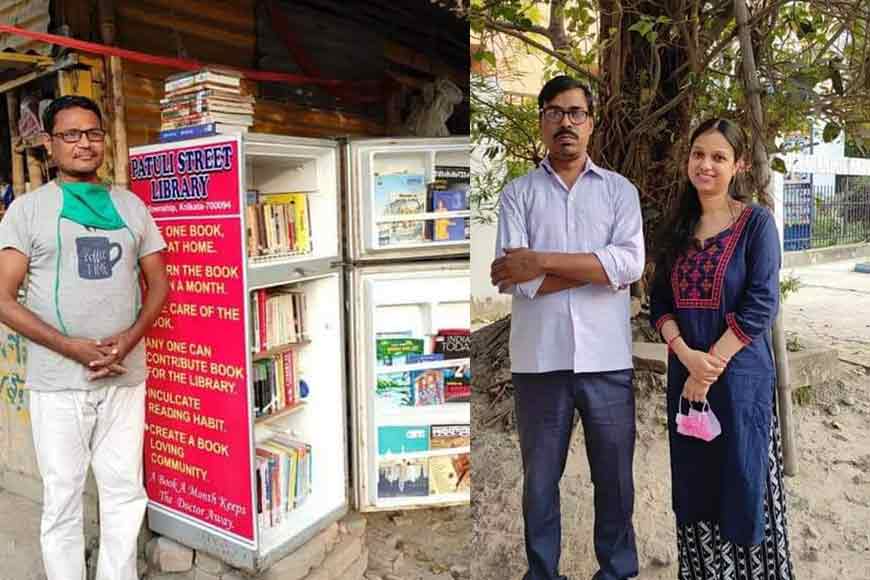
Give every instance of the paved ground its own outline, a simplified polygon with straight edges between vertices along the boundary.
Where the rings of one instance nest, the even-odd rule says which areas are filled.
[[[860,259],[786,270],[786,274],[791,273],[800,280],[801,289],[786,301],[786,328],[833,346],[839,350],[842,359],[870,366],[870,274],[857,273],[853,269]]]

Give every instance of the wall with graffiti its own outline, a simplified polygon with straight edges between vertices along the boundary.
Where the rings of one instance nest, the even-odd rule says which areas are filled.
[[[39,478],[32,441],[29,409],[29,393],[25,384],[25,369],[26,353],[25,340],[0,324],[0,471],[13,471],[19,474]]]

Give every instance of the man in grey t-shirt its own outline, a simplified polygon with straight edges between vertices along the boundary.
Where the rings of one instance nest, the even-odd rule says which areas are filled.
[[[101,528],[97,580],[135,580],[137,538],[147,502],[142,476],[142,457],[146,369],[143,336],[161,313],[169,288],[162,252],[166,244],[144,204],[129,191],[101,184],[96,173],[104,161],[104,133],[99,107],[88,98],[67,96],[54,100],[44,113],[45,146],[58,167],[58,179],[14,201],[0,224],[0,321],[28,339],[27,382],[30,389],[30,412],[37,459],[44,486],[41,543],[48,580],[82,580],[85,575],[82,496],[88,465],[93,468],[100,498]],[[27,279],[25,305],[17,302],[17,293]]]

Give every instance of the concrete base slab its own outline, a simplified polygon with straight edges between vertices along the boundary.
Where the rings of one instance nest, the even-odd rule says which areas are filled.
[[[790,388],[794,389],[810,385],[816,385],[833,380],[836,376],[839,357],[838,350],[826,346],[816,345],[807,345],[803,350],[788,353]],[[663,374],[667,371],[668,354],[666,345],[662,343],[635,342],[632,346],[633,350],[633,361],[636,370],[645,370]]]
[[[791,268],[821,264],[858,258],[865,258],[870,257],[870,244],[863,243],[837,246],[803,251],[785,252],[783,256],[783,268]]]
[[[788,353],[790,386],[792,390],[806,386],[818,385],[835,379],[838,371],[839,355],[837,350],[829,347],[819,346],[810,346],[800,351]]]
[[[668,351],[666,343],[634,342],[632,345],[634,370],[646,370],[662,374],[666,373],[668,360]]]

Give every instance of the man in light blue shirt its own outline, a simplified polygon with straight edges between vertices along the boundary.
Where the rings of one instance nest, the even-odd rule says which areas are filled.
[[[559,76],[549,81],[539,93],[540,131],[549,156],[534,171],[508,184],[501,196],[496,254],[491,270],[492,283],[513,296],[510,347],[517,419],[524,470],[523,506],[528,572],[523,580],[554,580],[566,577],[558,573],[561,539],[559,483],[566,461],[575,409],[581,413],[594,490],[595,517],[594,542],[599,569],[593,580],[621,580],[638,575],[638,564],[632,518],[634,493],[632,467],[636,432],[631,343],[629,285],[640,278],[645,263],[641,213],[637,189],[623,176],[596,166],[585,151],[593,128],[593,103],[588,88],[568,76]]]

